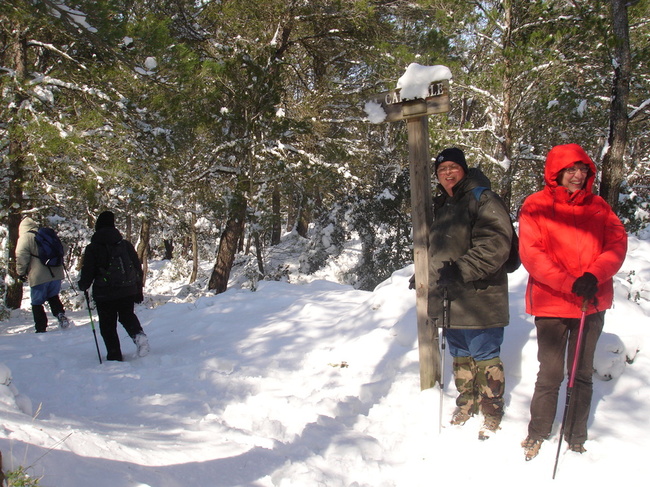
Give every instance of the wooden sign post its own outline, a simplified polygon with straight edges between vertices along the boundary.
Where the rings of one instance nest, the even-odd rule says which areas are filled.
[[[385,121],[407,120],[408,134],[413,240],[416,292],[416,306],[420,371],[420,384],[422,390],[434,387],[436,381],[440,383],[441,363],[437,323],[432,323],[428,318],[428,236],[429,226],[432,221],[432,207],[428,128],[428,114],[448,112],[449,106],[448,81],[439,81],[429,85],[427,98],[403,101],[399,95],[399,90],[382,93],[375,96],[372,100],[381,105],[387,115]]]

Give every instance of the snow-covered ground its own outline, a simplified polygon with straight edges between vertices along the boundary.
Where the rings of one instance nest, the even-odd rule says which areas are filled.
[[[556,480],[551,480],[557,445],[557,430],[535,459],[525,463],[520,443],[526,434],[529,405],[537,369],[535,333],[531,317],[524,315],[523,294],[527,276],[523,267],[511,276],[511,323],[507,330],[502,354],[507,376],[507,411],[500,432],[485,442],[476,439],[481,420],[474,418],[460,428],[447,424],[455,402],[450,360],[446,362],[443,411],[444,427],[439,434],[439,388],[420,391],[413,290],[407,290],[412,268],[401,269],[371,293],[335,282],[336,266],[298,283],[260,282],[255,292],[236,285],[221,295],[191,292],[191,288],[171,278],[170,262],[152,262],[146,302],[137,309],[153,351],[146,357],[136,358],[135,347],[121,329],[125,363],[99,362],[87,309],[80,307],[69,313],[75,324],[66,331],[52,326],[47,334],[34,335],[28,301],[0,326],[0,444],[5,470],[21,465],[45,487],[342,486],[427,486],[445,484],[552,485],[626,484],[650,478],[650,355],[645,347],[650,331],[650,240],[630,239],[628,258],[616,278],[616,305],[608,314],[596,365],[598,376],[612,376],[612,380],[596,379],[587,453],[580,455],[562,448]],[[83,301],[69,291],[65,294],[79,304]],[[557,416],[562,415],[564,396],[562,392]],[[105,351],[97,330],[102,356]]]

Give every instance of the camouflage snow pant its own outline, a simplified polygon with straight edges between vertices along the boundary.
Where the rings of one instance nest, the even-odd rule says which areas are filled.
[[[458,407],[469,415],[474,415],[480,411],[486,416],[495,416],[501,418],[504,412],[504,402],[505,378],[503,364],[499,356],[487,360],[475,361],[473,357],[453,357],[453,371],[455,384],[459,394],[456,403]]]

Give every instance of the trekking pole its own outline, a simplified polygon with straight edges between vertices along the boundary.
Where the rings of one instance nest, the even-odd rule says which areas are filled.
[[[66,275],[71,288],[74,291],[75,295],[75,296],[79,294],[78,293],[74,286],[72,279],[71,279],[67,269],[64,264],[63,268],[64,268],[65,275]]]
[[[582,304],[582,312],[579,325],[578,335],[573,362],[568,380],[566,395],[565,406],[558,444],[552,478],[555,479],[560,451],[570,407],[571,398],[578,367],[578,363],[580,358],[582,345],[583,334],[586,317],[586,313],[589,300],[585,298]]]
[[[89,295],[87,291],[84,291],[85,298],[86,300],[90,318],[91,326],[97,351],[100,364],[102,364],[102,361],[97,339],[96,334],[93,317],[92,314],[90,302]]]
[[[444,399],[444,367],[445,361],[446,339],[446,329],[449,325],[449,309],[448,288],[444,286],[443,293],[443,315],[440,344],[441,352],[441,365],[439,385],[440,387],[439,422],[439,434],[441,433],[442,425],[443,397]]]

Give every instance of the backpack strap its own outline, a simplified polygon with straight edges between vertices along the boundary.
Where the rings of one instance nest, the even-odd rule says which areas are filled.
[[[521,263],[518,250],[519,244],[518,236],[511,218],[509,218],[512,230],[512,237],[510,251],[508,259],[503,266],[507,273],[511,273],[518,269]],[[470,198],[469,207],[470,218],[472,226],[474,225],[478,217],[479,200],[484,191],[490,189],[486,187],[474,187],[471,192],[475,198]]]
[[[472,227],[476,221],[478,217],[479,200],[484,191],[490,189],[486,187],[479,186],[472,189],[471,192],[474,197],[470,198],[469,207],[470,218]]]
[[[55,276],[52,270],[49,266],[43,266],[46,267],[48,269],[52,277],[54,278]],[[34,230],[29,230],[28,233],[30,233],[34,234],[35,237],[35,239],[38,234],[38,232]],[[40,259],[40,255],[36,255],[30,252],[31,257],[38,259]],[[38,249],[38,245],[37,243],[37,247]]]

